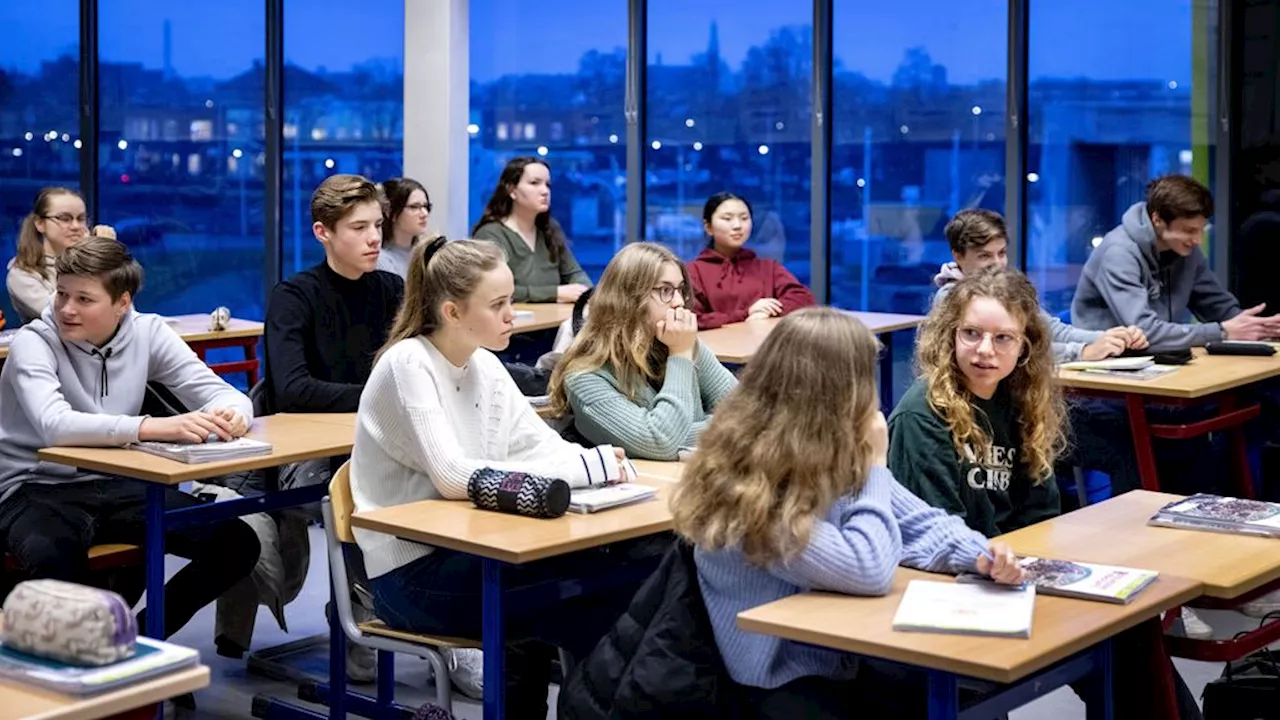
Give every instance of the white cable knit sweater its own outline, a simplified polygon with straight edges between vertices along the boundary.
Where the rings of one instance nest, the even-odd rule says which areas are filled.
[[[423,336],[398,342],[378,359],[360,398],[350,475],[355,510],[365,511],[427,499],[467,500],[467,483],[474,472],[483,468],[518,471],[565,480],[572,488],[600,484],[620,474],[611,446],[600,448],[612,467],[601,468],[597,452],[563,440],[538,417],[497,357],[483,349],[475,351],[464,367],[455,367]],[[354,532],[370,577],[377,577],[432,552],[431,547],[356,528]],[[582,461],[587,452],[593,463]]]

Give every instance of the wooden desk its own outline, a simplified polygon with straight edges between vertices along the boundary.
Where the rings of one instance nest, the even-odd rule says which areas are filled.
[[[352,425],[301,415],[275,415],[255,419],[247,436],[273,444],[273,451],[269,454],[232,460],[197,464],[188,464],[132,449],[61,447],[46,448],[39,451],[39,460],[165,485],[174,485],[193,480],[202,480],[236,472],[273,467],[298,461],[349,454],[354,440]]]
[[[1280,376],[1280,355],[1267,357],[1249,356],[1209,356],[1201,349],[1195,349],[1192,362],[1162,376],[1144,381],[1136,381],[1113,375],[1060,369],[1058,375],[1059,381],[1065,388],[1162,397],[1194,399],[1216,394]]]
[[[686,463],[679,462],[644,460],[633,459],[632,462],[636,469],[639,477],[642,481],[647,480],[669,483],[679,482]]]
[[[723,363],[742,364],[749,362],[765,339],[782,318],[770,318],[729,324],[718,328],[699,332],[699,338]],[[857,318],[874,333],[879,335],[916,327],[924,320],[923,316],[847,311],[851,315]]]
[[[533,318],[517,318],[514,323],[513,333],[524,333],[557,328],[566,320],[572,317],[573,305],[564,303],[518,303],[513,306],[516,311],[533,312]]]
[[[356,425],[357,413],[351,412],[349,413],[280,413],[271,417],[284,417],[295,418],[300,421],[312,422],[346,427],[354,431]]]
[[[1216,598],[1233,599],[1280,579],[1280,541],[1268,538],[1149,526],[1147,522],[1160,507],[1182,496],[1137,490],[1002,536],[1017,553],[1057,559],[1093,562],[1156,570],[1163,576],[1172,574],[1192,579],[1203,585],[1203,594]]]
[[[73,697],[10,680],[0,680],[0,718],[21,718],[25,720],[91,720],[108,717],[161,702],[170,698],[207,687],[210,682],[210,671],[206,666],[200,665],[171,673],[109,692],[85,697]]]

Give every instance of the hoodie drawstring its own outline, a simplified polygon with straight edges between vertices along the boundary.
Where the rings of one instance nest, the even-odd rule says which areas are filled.
[[[113,348],[108,347],[105,353],[96,348],[92,350],[91,354],[99,357],[101,361],[100,374],[100,399],[104,399],[109,393],[109,378],[107,366],[107,360],[112,356]]]

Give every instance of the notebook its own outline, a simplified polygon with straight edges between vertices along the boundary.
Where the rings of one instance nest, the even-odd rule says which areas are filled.
[[[921,580],[912,580],[905,591],[892,624],[894,630],[903,631],[977,635],[1018,638],[1030,638],[1035,596],[1035,586],[1030,584],[1019,586],[1001,586],[993,583],[977,584],[952,583]]]
[[[230,441],[220,441],[201,443],[179,443],[150,441],[135,443],[130,448],[189,464],[197,464],[209,462],[230,460],[269,454],[274,447],[269,443],[244,437]]]
[[[532,321],[535,316],[534,312],[529,310],[514,310],[514,320],[517,321],[521,320]]]
[[[1060,367],[1067,370],[1122,370],[1129,371],[1140,370],[1154,365],[1154,356],[1135,356],[1133,357],[1116,357],[1093,361],[1077,361],[1062,363]]]
[[[101,692],[179,669],[196,665],[200,654],[195,650],[139,636],[136,641],[136,653],[133,657],[101,667],[76,666],[20,652],[0,645],[0,675],[22,682],[43,687],[66,694],[81,695]]]
[[[1150,525],[1231,533],[1280,537],[1280,504],[1248,499],[1235,498],[1206,494],[1196,494],[1187,498],[1164,505],[1149,521]]]
[[[1126,604],[1158,578],[1158,572],[1154,571],[1087,563],[1031,557],[1024,557],[1018,561],[1026,573],[1028,582],[1035,585],[1040,594],[1120,604]],[[957,578],[960,583],[994,583],[989,577],[967,573]]]
[[[569,511],[579,513],[591,513],[654,498],[657,492],[656,488],[636,483],[623,483],[599,488],[582,488],[571,490]]]

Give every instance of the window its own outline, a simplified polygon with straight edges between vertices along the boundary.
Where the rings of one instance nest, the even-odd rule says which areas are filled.
[[[378,0],[361,4],[359,13],[352,13],[350,5],[332,0],[288,0],[284,6],[284,138],[282,150],[282,276],[288,277],[323,260],[325,252],[311,231],[310,198],[316,187],[328,176],[341,173],[358,173],[377,183],[403,174],[404,3],[399,0]],[[341,26],[343,39],[335,41],[334,28]],[[357,42],[354,38],[377,38]]]
[[[163,0],[118,0],[100,5],[100,142],[98,152],[99,212],[102,222],[112,225],[147,271],[146,286],[138,301],[139,309],[166,314],[205,313],[222,304],[236,317],[263,318],[263,184],[264,154],[263,81],[264,15],[260,0],[238,0],[209,4],[170,3]]]
[[[489,0],[470,1],[471,118],[469,212],[472,224],[479,219],[506,163],[516,156],[541,156],[551,168],[552,188],[551,215],[562,225],[575,257],[593,279],[598,279],[605,265],[625,240],[626,172],[624,102],[627,34],[627,3],[554,0],[526,4]]]
[[[1216,17],[1216,2],[1205,3],[1188,0],[1138,0],[1122,3],[1094,0],[1066,4],[1037,0],[1030,7],[1028,194],[1026,269],[1052,313],[1069,309],[1082,266],[1097,241],[1120,222],[1124,211],[1144,198],[1145,185],[1151,178],[1168,173],[1190,174],[1212,187],[1212,136],[1207,118],[1212,116],[1209,60],[1214,54],[1205,52],[1198,68],[1193,62],[1194,38],[1211,36],[1208,18]]]
[[[837,2],[833,19],[833,148],[831,160],[831,303],[858,310],[918,313],[926,311],[934,290],[932,279],[941,264],[952,259],[942,228],[955,211],[976,206],[1004,212],[1005,109],[1007,50],[1007,2],[983,0],[961,6],[946,0],[904,0],[889,4]]]
[[[666,244],[685,260],[695,258],[706,242],[701,211],[708,196],[726,189],[745,198],[753,205],[753,233],[748,245],[760,255],[782,261],[802,282],[809,282],[812,49],[812,5],[757,0],[650,0],[648,7],[648,65],[646,163],[646,239]]]
[[[79,4],[74,0],[8,0],[0,5],[0,267],[4,267],[14,255],[21,222],[29,214],[39,189],[52,184],[79,189],[80,151],[78,101],[79,56]],[[11,328],[19,322],[9,303],[7,293],[0,293],[0,305]]]

